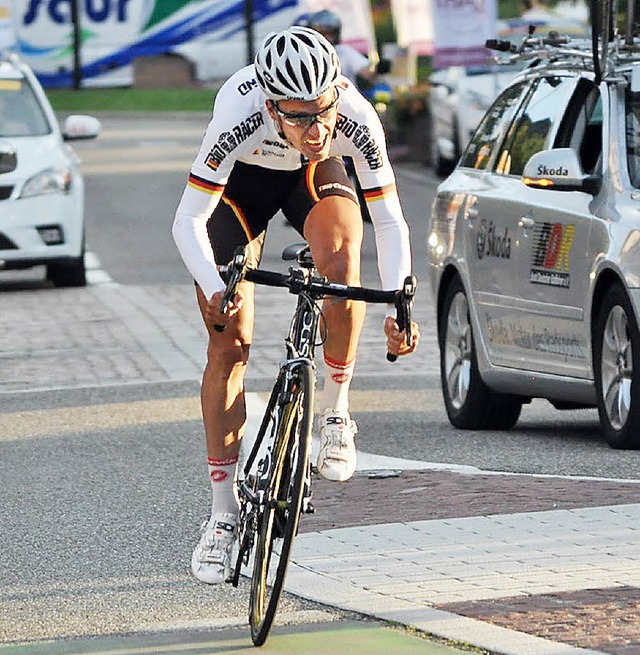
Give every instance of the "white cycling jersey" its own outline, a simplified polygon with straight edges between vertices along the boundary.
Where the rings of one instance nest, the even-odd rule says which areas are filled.
[[[301,154],[281,137],[267,111],[265,95],[256,83],[254,66],[250,65],[240,70],[228,79],[217,94],[213,114],[175,215],[172,232],[178,249],[188,269],[208,298],[225,286],[217,271],[207,231],[207,221],[217,205],[236,161],[271,169],[294,170],[301,168]],[[375,233],[379,273],[385,290],[400,288],[411,269],[409,230],[403,215],[396,189],[394,173],[388,158],[383,128],[375,110],[347,78],[341,76],[339,84],[340,99],[336,126],[330,156],[349,156],[353,158],[357,175],[364,192]]]

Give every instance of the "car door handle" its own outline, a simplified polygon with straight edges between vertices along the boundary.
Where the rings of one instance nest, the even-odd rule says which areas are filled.
[[[518,226],[525,229],[530,229],[534,227],[535,225],[535,220],[529,217],[521,217],[519,221],[518,222]]]

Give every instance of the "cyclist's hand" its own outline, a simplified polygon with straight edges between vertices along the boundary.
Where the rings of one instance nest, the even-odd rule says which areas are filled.
[[[411,324],[412,344],[409,348],[406,342],[406,331],[399,332],[397,321],[391,316],[387,316],[384,325],[384,330],[387,337],[387,349],[389,353],[399,356],[410,354],[414,352],[418,346],[420,338],[420,332],[418,324],[413,320]]]
[[[204,316],[205,322],[209,331],[214,330],[221,332],[225,330],[221,326],[226,327],[229,322],[231,322],[243,306],[244,297],[241,292],[236,293],[235,297],[228,303],[226,311],[223,315],[220,310],[223,294],[223,290],[213,294],[205,309]]]

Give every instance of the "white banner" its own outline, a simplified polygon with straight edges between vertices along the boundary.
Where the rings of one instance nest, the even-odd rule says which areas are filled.
[[[13,9],[13,0],[0,0],[0,52],[13,49],[16,44],[16,32],[14,20],[15,13]]]
[[[337,14],[342,21],[341,42],[349,45],[364,54],[369,55],[377,50],[370,4],[368,0],[299,0],[300,13],[310,13],[322,10],[329,10]]]
[[[391,7],[397,38],[397,42],[400,47],[407,48],[412,54],[421,55],[432,55],[434,35],[432,5],[432,0],[391,0]]]
[[[485,40],[496,37],[497,9],[495,0],[433,0],[434,29],[435,37],[434,67],[439,68],[455,65],[484,65],[490,53],[485,47]]]

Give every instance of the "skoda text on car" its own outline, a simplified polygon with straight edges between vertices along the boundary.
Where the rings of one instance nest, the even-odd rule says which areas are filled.
[[[0,58],[0,270],[28,268],[45,264],[48,278],[57,286],[83,286],[86,282],[85,268],[84,187],[76,155],[65,142],[96,137],[101,126],[94,117],[76,115],[67,117],[61,132],[57,119],[41,86],[32,71],[14,55]]]
[[[597,407],[604,434],[611,447],[640,448],[640,134],[640,50],[637,37],[626,50],[620,36],[610,42],[607,56],[593,54],[591,43],[532,37],[524,42],[518,56],[530,63],[495,100],[479,125],[454,172],[438,188],[428,227],[428,271],[437,306],[441,377],[445,404],[451,424],[462,429],[510,429],[518,420],[522,405],[534,398],[547,398],[558,408]],[[603,71],[598,71],[597,58],[604,59]]]

